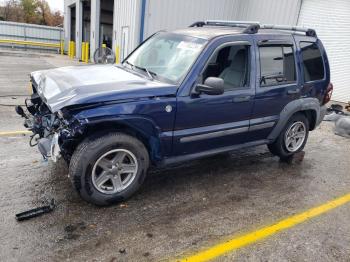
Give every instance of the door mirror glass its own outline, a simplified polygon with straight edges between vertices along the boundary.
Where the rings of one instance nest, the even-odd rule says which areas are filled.
[[[196,92],[199,93],[203,93],[209,95],[220,95],[224,93],[224,80],[221,78],[213,77],[209,77],[205,80],[204,84],[198,84],[196,87]]]

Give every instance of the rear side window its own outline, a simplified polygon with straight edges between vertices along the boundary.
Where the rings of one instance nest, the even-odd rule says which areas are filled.
[[[296,82],[295,62],[293,48],[289,46],[259,46],[260,58],[260,63],[261,73],[260,86],[269,86],[287,84]]]
[[[300,46],[302,55],[303,63],[304,78],[305,82],[315,81],[316,80],[320,80],[324,78],[324,68],[323,61],[320,50],[319,49],[316,43],[306,42],[300,42]]]

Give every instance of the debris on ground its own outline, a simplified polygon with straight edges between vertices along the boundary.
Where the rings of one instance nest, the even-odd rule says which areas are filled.
[[[148,252],[146,252],[144,253],[143,254],[144,257],[149,257],[150,255],[150,253]]]
[[[324,121],[336,121],[343,116],[347,116],[348,114],[343,112],[343,106],[338,104],[332,104],[328,109],[327,107],[327,112],[324,118]]]
[[[335,126],[334,131],[335,134],[343,137],[350,138],[350,114],[346,112],[343,112],[344,107],[338,104],[332,104],[330,108],[327,109],[327,115],[324,117],[324,121],[330,121],[335,122]],[[350,105],[345,107],[348,111],[350,107]]]
[[[346,110],[350,112],[350,100],[347,105],[345,107]]]
[[[78,222],[80,223],[70,224],[66,226],[65,226],[64,230],[66,234],[65,239],[71,240],[75,240],[79,238],[80,236],[80,234],[76,231],[80,232],[85,229],[86,229],[86,226],[84,222]]]
[[[36,208],[26,211],[16,214],[16,217],[17,221],[21,221],[28,220],[32,218],[40,216],[44,214],[49,213],[54,210],[55,206],[56,207],[54,199],[52,199],[50,205],[46,205],[41,207]]]
[[[119,253],[124,254],[126,253],[126,249],[122,248],[124,249],[119,249]]]
[[[347,117],[342,117],[338,119],[335,123],[335,134],[343,137],[350,138],[350,116],[345,116]]]

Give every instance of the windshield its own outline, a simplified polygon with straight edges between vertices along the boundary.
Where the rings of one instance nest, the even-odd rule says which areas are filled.
[[[153,78],[172,83],[173,84],[179,84],[186,75],[188,71],[199,55],[207,41],[203,39],[188,36],[162,32],[155,35],[144,43],[136,50],[130,56],[124,63],[128,65],[133,69],[141,70],[147,75]]]

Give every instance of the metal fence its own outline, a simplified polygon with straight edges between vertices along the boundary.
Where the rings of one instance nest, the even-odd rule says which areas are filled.
[[[62,28],[30,24],[11,22],[4,21],[0,21],[0,48],[9,48],[27,50],[36,50],[42,52],[58,52],[61,50],[64,37]]]

